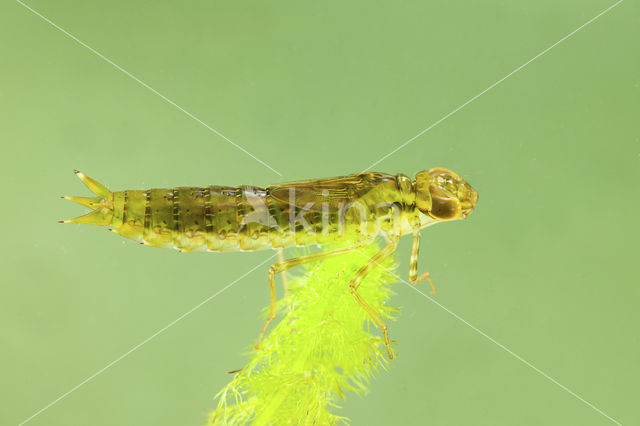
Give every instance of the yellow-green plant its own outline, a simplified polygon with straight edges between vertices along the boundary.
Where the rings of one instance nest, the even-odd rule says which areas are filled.
[[[292,280],[290,287],[290,296],[282,299],[278,305],[279,317],[283,318],[262,342],[260,350],[253,351],[250,361],[218,395],[219,403],[210,420],[211,424],[243,425],[251,422],[256,425],[297,424],[327,424],[348,423],[348,419],[334,413],[348,390],[363,395],[373,375],[387,365],[386,352],[380,331],[350,293],[348,283],[367,259],[362,253],[370,257],[380,250],[377,244],[372,244],[361,253],[357,252],[307,265],[303,276]],[[361,283],[358,291],[381,317],[389,319],[397,309],[384,306],[391,294],[389,287],[395,277],[387,271],[395,268],[395,260],[391,257],[383,262],[383,267],[374,268]]]

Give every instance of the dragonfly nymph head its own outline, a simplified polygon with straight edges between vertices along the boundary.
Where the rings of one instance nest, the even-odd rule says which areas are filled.
[[[472,212],[478,200],[478,193],[465,181],[454,172],[443,168],[434,168],[427,171],[419,172],[416,176],[415,184],[416,200],[416,206],[419,211],[437,221],[447,220],[464,219]]]

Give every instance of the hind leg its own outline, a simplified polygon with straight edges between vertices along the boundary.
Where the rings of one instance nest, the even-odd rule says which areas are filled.
[[[305,264],[310,262],[323,260],[328,258],[354,252],[359,246],[350,246],[326,251],[326,252],[315,253],[281,261],[272,265],[269,270],[270,307],[270,313],[263,328],[260,332],[257,343],[255,346],[256,350],[260,348],[261,341],[270,323],[276,317],[276,298],[275,275],[291,268]]]
[[[286,271],[283,271],[282,274],[283,288],[284,292],[284,296],[285,298],[289,296],[288,283],[288,276]],[[285,261],[283,251],[283,249],[278,249],[277,253],[278,257],[278,262],[281,263]]]

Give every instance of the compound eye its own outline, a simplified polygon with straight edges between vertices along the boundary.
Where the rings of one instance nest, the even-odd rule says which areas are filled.
[[[432,217],[442,220],[447,220],[454,219],[460,216],[461,212],[461,205],[458,199],[449,196],[434,185],[431,186],[432,204],[430,213]]]

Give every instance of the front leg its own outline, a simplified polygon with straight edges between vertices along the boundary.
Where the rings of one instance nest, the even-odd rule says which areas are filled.
[[[431,289],[430,294],[436,294],[436,288],[432,280],[428,271],[426,271],[418,277],[418,258],[420,243],[420,228],[418,224],[414,225],[412,244],[410,262],[409,276],[409,280],[412,284],[416,284],[425,279],[430,283]]]

